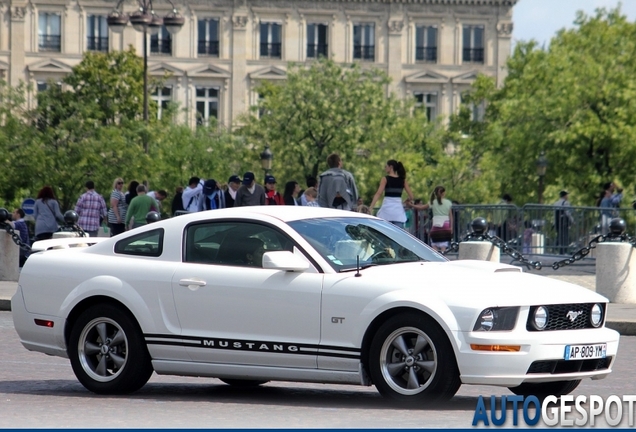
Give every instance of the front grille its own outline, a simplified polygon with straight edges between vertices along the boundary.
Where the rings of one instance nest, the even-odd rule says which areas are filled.
[[[585,303],[583,304],[569,304],[545,305],[548,311],[548,321],[546,327],[542,331],[565,330],[570,330],[594,328],[590,321],[591,310],[595,303]],[[538,331],[533,324],[533,317],[536,310],[539,306],[534,306],[530,308],[526,327],[528,331]],[[602,309],[603,316],[602,321],[605,321],[606,304],[600,304]]]
[[[588,372],[604,370],[608,369],[612,361],[612,357],[608,357],[603,359],[595,359],[568,361],[562,360],[536,361],[532,363],[527,372],[527,374],[561,374],[581,372]]]

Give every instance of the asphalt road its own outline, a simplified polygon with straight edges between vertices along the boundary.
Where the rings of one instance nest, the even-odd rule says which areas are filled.
[[[0,312],[0,428],[274,428],[470,428],[479,395],[512,395],[507,389],[487,386],[462,386],[456,397],[442,407],[434,409],[410,409],[392,406],[376,392],[374,387],[364,387],[278,382],[272,382],[255,389],[239,389],[228,386],[215,379],[160,376],[154,375],[146,386],[133,395],[116,397],[94,395],[83,388],[75,379],[68,360],[30,352],[22,347],[14,330],[10,312]],[[602,396],[636,394],[636,381],[633,374],[634,359],[636,354],[636,337],[622,337],[615,369],[608,379],[596,381],[587,380],[573,392],[574,396],[597,394]]]

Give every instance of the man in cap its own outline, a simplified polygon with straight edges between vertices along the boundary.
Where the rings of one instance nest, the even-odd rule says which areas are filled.
[[[557,245],[560,254],[568,254],[569,246],[569,229],[574,220],[570,209],[566,209],[572,206],[568,200],[569,191],[563,190],[559,194],[560,198],[553,205],[558,208],[555,211],[555,228],[557,235]]]
[[[253,172],[246,172],[243,177],[242,184],[237,191],[234,206],[234,207],[260,205],[265,205],[265,191],[263,187],[255,183],[255,177]]]
[[[234,207],[237,192],[241,184],[241,178],[237,175],[232,175],[228,180],[227,190],[225,190],[225,199],[226,207]]]
[[[285,205],[284,200],[282,195],[276,191],[276,181],[274,176],[270,175],[265,175],[266,203],[268,205]]]

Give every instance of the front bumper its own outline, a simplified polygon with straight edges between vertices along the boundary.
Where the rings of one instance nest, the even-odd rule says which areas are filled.
[[[617,353],[619,340],[619,332],[606,328],[592,329],[536,332],[529,332],[524,329],[507,332],[456,332],[459,349],[457,358],[461,379],[464,384],[475,384],[514,387],[526,382],[544,382],[577,380],[586,378],[601,379],[609,374]],[[606,361],[598,370],[590,362],[579,368],[570,366],[564,359],[565,345],[593,344],[607,342]],[[522,348],[517,352],[497,352],[475,351],[471,348],[470,344],[491,345],[518,345]],[[537,368],[537,362],[548,362],[540,364],[548,367]],[[550,368],[549,364],[556,364],[555,368]]]

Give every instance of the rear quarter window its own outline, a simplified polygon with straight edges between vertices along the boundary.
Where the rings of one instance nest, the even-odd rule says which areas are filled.
[[[120,254],[140,256],[157,257],[161,256],[163,250],[164,232],[164,228],[154,230],[145,232],[123,239],[115,244],[115,253]]]

